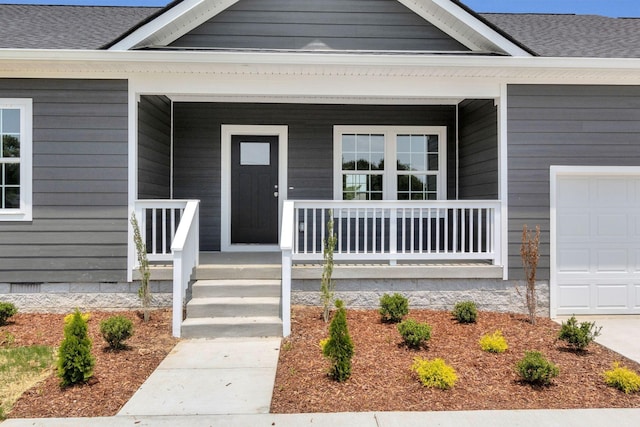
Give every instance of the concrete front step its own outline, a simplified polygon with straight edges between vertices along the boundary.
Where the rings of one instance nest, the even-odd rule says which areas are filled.
[[[230,297],[279,297],[281,294],[281,280],[246,280],[199,280],[193,284],[192,291],[193,298]]]
[[[215,280],[238,279],[281,280],[281,266],[278,264],[269,264],[247,265],[241,264],[239,265],[201,265],[196,268],[195,275],[195,280]]]
[[[280,298],[274,297],[217,297],[213,298],[193,298],[187,305],[187,318],[223,317],[266,316],[278,316],[280,311]]]
[[[258,316],[256,317],[229,317],[207,318],[189,318],[182,322],[182,338],[208,338],[231,337],[282,337],[282,323],[280,318],[276,316]]]

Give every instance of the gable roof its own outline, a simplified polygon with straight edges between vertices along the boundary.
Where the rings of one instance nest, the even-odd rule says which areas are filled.
[[[162,8],[142,7],[84,6],[63,6],[0,4],[0,49],[81,49],[96,50],[116,43],[177,6],[200,0],[177,0]],[[640,58],[640,18],[611,18],[593,15],[551,14],[477,14],[456,0],[433,0],[442,3],[447,3],[464,9],[499,33],[538,55],[546,57],[567,57]],[[238,0],[220,0],[224,3],[234,2]],[[416,0],[401,0],[406,4]]]
[[[158,10],[158,8],[140,7],[78,6],[33,5],[4,4],[0,6],[0,48],[23,49],[98,49],[106,43],[114,39],[142,20]]]
[[[471,50],[476,52],[505,54],[517,56],[530,56],[531,52],[517,42],[495,28],[456,0],[392,0],[397,1],[419,16]],[[242,0],[180,0],[173,2],[156,14],[153,18],[139,24],[133,29],[105,46],[112,50],[126,50],[164,47],[223,11]]]

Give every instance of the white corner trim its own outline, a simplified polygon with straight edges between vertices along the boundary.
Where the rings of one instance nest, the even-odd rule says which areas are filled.
[[[507,99],[508,95],[508,86],[505,84],[501,84],[500,93],[500,98],[497,100],[498,106],[498,195],[501,202],[501,216],[502,220],[501,239],[500,245],[502,254],[501,258],[503,269],[503,280],[508,280],[508,271],[509,267],[508,262],[508,245],[509,241],[508,236],[508,223],[509,219],[508,212],[508,103]]]
[[[272,251],[279,250],[279,245],[231,245],[231,136],[236,135],[262,135],[278,137],[278,187],[279,191],[278,200],[278,236],[280,236],[283,203],[288,198],[288,125],[228,125],[222,124],[221,129],[221,210],[220,214],[221,222],[221,251]]]
[[[136,262],[136,249],[133,240],[133,228],[130,221],[130,216],[135,210],[135,202],[137,198],[138,170],[138,152],[137,139],[138,125],[137,121],[138,115],[138,104],[139,96],[135,89],[133,81],[129,79],[128,92],[128,188],[127,233],[128,252],[127,253],[127,282],[133,282],[133,272]]]
[[[203,0],[185,0],[136,30],[132,33],[108,49],[111,50],[128,50],[140,46],[144,46],[150,44],[163,46],[168,44],[197,27],[209,19],[237,2],[239,0],[219,0],[215,1]]]

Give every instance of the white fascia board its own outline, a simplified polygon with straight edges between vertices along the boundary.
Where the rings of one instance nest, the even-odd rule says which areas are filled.
[[[494,50],[504,52],[512,56],[527,57],[533,56],[531,54],[503,36],[456,4],[448,0],[398,0],[404,5],[464,45],[473,50]],[[454,23],[458,23],[466,31],[461,31],[455,27]]]
[[[436,55],[331,54],[281,52],[277,53],[248,52],[134,51],[80,50],[38,50],[0,49],[0,76],[45,77],[60,76],[98,78],[109,76],[125,77],[138,73],[227,74],[311,74],[367,75],[393,75],[423,77],[427,76],[479,78],[492,78],[509,83],[522,83],[529,82],[586,84],[605,81],[615,85],[618,79],[622,84],[640,84],[640,58],[569,58]]]
[[[209,19],[237,2],[238,0],[185,0],[141,27],[108,49],[119,51],[132,49],[137,47],[150,45],[165,46],[205,22]]]

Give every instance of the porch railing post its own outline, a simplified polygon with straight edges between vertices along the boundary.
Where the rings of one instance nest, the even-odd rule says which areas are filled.
[[[294,218],[297,217],[294,201],[285,201],[283,205],[283,211],[280,241],[280,246],[282,254],[281,267],[281,314],[283,333],[283,337],[289,336],[291,332],[291,281],[292,259],[292,253],[294,245],[294,238],[297,234],[298,230],[294,229]]]
[[[397,208],[391,207],[389,210],[389,216],[390,220],[389,229],[389,252],[390,256],[389,263],[391,265],[397,265],[397,242],[398,238],[397,215]]]
[[[499,205],[492,209],[494,218],[493,225],[493,238],[492,236],[493,243],[492,248],[494,253],[493,262],[494,265],[502,265],[502,217],[501,206]]]

